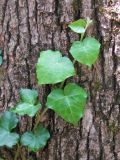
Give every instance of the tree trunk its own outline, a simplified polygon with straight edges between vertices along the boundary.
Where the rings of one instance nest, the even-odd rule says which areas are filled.
[[[3,51],[3,57],[4,59],[3,64],[0,68],[0,110],[1,112],[14,105],[19,99],[18,94],[20,88],[36,88],[39,92],[39,97],[43,105],[46,100],[46,96],[50,91],[50,87],[49,85],[41,87],[37,85],[35,74],[35,65],[39,56],[39,51],[50,49],[59,50],[64,54],[70,56],[68,51],[72,42],[79,39],[78,35],[69,30],[67,25],[71,22],[82,17],[91,17],[94,21],[94,25],[89,30],[87,34],[96,37],[100,41],[102,45],[99,59],[91,70],[83,65],[77,64],[76,65],[78,69],[79,76],[74,79],[75,82],[85,87],[89,94],[89,97],[84,116],[77,127],[75,127],[65,122],[50,110],[46,117],[45,126],[47,126],[50,132],[51,136],[47,146],[41,151],[36,154],[32,153],[29,154],[23,150],[21,154],[25,153],[26,159],[43,160],[120,160],[120,51],[119,47],[120,43],[119,20],[114,15],[113,11],[111,11],[112,1],[108,0],[0,0],[0,46]],[[19,128],[20,133],[22,133],[27,129],[32,127],[34,120],[24,117],[21,121]],[[0,150],[0,158],[6,157],[7,160],[13,160],[16,148],[12,150],[5,148]],[[114,1],[115,5],[119,5],[118,3]]]

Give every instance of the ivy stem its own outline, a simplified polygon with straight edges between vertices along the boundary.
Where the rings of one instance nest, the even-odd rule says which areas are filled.
[[[37,120],[35,124],[34,129],[38,126],[39,123],[43,118],[48,109],[47,107],[46,107],[41,114],[38,115]]]
[[[64,85],[65,81],[65,79],[60,85],[61,90],[62,89]]]
[[[84,35],[85,32],[81,34],[80,41],[84,40],[83,39]]]
[[[17,149],[14,160],[17,160],[18,157],[20,152],[21,147],[19,143],[18,142]]]

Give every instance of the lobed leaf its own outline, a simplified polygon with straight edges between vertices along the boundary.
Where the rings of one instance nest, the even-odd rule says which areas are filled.
[[[18,119],[14,113],[7,111],[0,117],[0,147],[2,146],[6,146],[11,148],[13,145],[17,144],[17,143],[19,139],[19,135],[16,133],[12,133],[11,130],[16,127],[17,123],[18,123]]]
[[[17,117],[14,113],[7,111],[0,117],[0,128],[2,128],[8,131],[10,131],[17,126],[18,122],[18,118]]]
[[[36,65],[36,70],[38,82],[40,84],[53,84],[64,81],[65,79],[74,75],[75,75],[75,70],[73,65],[69,58],[65,57],[62,57],[61,53],[58,51],[46,50],[48,51],[42,51],[40,54],[40,58],[38,60],[37,67]]]
[[[41,104],[40,103],[36,105],[31,104],[27,103],[19,103],[16,107],[11,109],[11,111],[18,114],[22,116],[27,114],[28,116],[33,117],[38,111],[41,107]]]
[[[22,135],[21,139],[21,143],[23,146],[27,146],[30,150],[35,152],[39,150],[40,149],[44,148],[44,146],[45,146],[47,142],[50,137],[50,135],[47,129],[42,126],[43,125],[38,125],[38,127],[33,131],[27,132]]]
[[[77,85],[73,83],[70,83],[65,86],[64,90],[60,89],[56,89],[51,92],[48,96],[47,101],[47,107],[53,110],[60,116],[65,120],[70,123],[75,124],[82,118],[84,112],[84,108],[86,103],[87,94],[85,90]]]
[[[95,63],[98,57],[100,48],[100,43],[94,38],[88,37],[86,38],[82,41],[75,41],[72,45],[70,49],[70,51],[71,55],[75,58],[74,59],[81,63],[86,65],[90,67]]]
[[[19,139],[19,135],[16,133],[12,133],[2,128],[0,128],[0,147],[5,146],[10,147],[8,148],[12,148],[12,146],[16,145]]]
[[[38,92],[35,90],[27,89],[23,89],[23,87],[20,91],[20,97],[22,101],[23,102],[31,104],[35,104],[37,102],[38,96]]]

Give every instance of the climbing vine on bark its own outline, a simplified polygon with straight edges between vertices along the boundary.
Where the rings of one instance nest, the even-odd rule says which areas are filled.
[[[27,147],[30,151],[36,152],[44,147],[50,137],[49,131],[41,124],[44,118],[44,116],[48,109],[54,110],[55,112],[67,122],[72,123],[70,124],[76,125],[83,116],[84,112],[85,105],[87,100],[87,93],[85,89],[74,83],[69,83],[64,86],[64,81],[68,78],[77,74],[74,65],[76,61],[91,68],[94,63],[95,63],[97,59],[99,54],[100,44],[95,38],[91,37],[85,37],[85,33],[89,26],[92,22],[89,18],[85,19],[80,19],[76,21],[69,24],[69,27],[75,32],[81,35],[79,41],[74,41],[69,51],[73,58],[74,58],[73,62],[67,57],[62,55],[61,51],[56,51],[48,50],[40,52],[40,56],[37,63],[36,68],[36,73],[39,86],[40,85],[51,84],[55,86],[49,95],[48,95],[44,110],[43,111],[42,106],[38,99],[38,92],[33,89],[28,89],[22,88],[19,93],[20,95],[20,99],[18,103],[8,111],[4,112],[0,118],[0,147],[5,146],[11,148],[17,144],[18,148],[14,159],[16,160],[19,155],[21,147],[23,146]],[[22,116],[27,115],[30,117],[36,116],[36,121],[33,129],[24,133],[22,136],[17,133],[13,132],[13,130],[17,125],[19,121],[18,116]]]

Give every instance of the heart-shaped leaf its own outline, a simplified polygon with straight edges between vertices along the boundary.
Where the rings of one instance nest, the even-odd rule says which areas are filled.
[[[18,123],[18,119],[14,113],[6,111],[0,118],[0,146],[6,146],[11,148],[11,147],[17,143],[19,139],[19,135],[16,133],[11,133],[11,130],[16,127],[17,123]]]
[[[70,29],[77,33],[84,33],[85,32],[87,23],[86,20],[82,19],[80,19],[71,23],[70,23],[69,27],[72,28]]]
[[[28,147],[29,149],[35,152],[39,150],[40,149],[44,148],[44,146],[45,146],[47,142],[50,137],[50,135],[47,129],[42,126],[43,125],[38,125],[36,129],[33,131],[27,132],[22,135],[21,140],[21,144]]]
[[[90,67],[93,65],[91,64],[94,64],[98,57],[100,48],[100,44],[96,39],[89,37],[86,38],[82,41],[76,41],[73,43],[71,47],[70,52],[74,58],[76,60],[81,63],[86,65]]]
[[[11,109],[11,111],[18,114],[22,116],[27,114],[28,116],[33,117],[38,111],[41,107],[41,104],[33,105],[34,104],[24,103],[19,103],[16,107]]]
[[[71,84],[66,85],[64,89],[65,90],[60,89],[56,89],[52,91],[49,95],[47,99],[47,107],[53,110],[60,116],[65,120],[68,122],[73,123],[71,124],[76,124],[80,119],[83,115],[84,109],[86,102],[87,95],[86,91],[77,85],[73,83],[69,83]]]
[[[48,51],[42,51],[40,54],[40,59],[39,57],[37,65],[36,70],[38,82],[40,84],[53,84],[64,81],[65,79],[74,75],[75,75],[75,72],[74,67],[72,63],[69,58],[65,57],[62,57],[61,53],[58,51],[46,50]]]
[[[34,104],[37,102],[38,96],[38,92],[35,90],[27,89],[23,89],[23,87],[20,91],[20,97],[22,101],[23,102],[27,103]]]
[[[19,139],[19,135],[16,133],[12,133],[4,129],[0,128],[0,148],[2,146],[6,146],[10,148],[12,148],[12,146],[16,145]]]
[[[17,126],[18,120],[17,116],[13,113],[8,111],[5,111],[7,112],[3,112],[5,113],[1,115],[3,116],[0,117],[0,128],[2,128],[8,131],[10,131]]]

